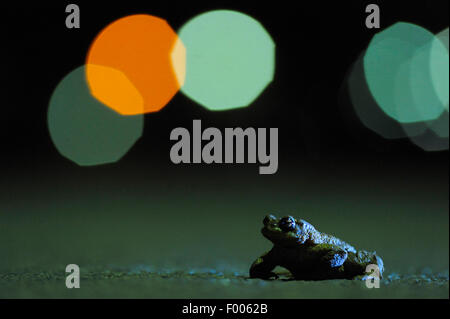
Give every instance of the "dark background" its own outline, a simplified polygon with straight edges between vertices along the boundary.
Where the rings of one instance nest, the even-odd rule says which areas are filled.
[[[7,158],[12,164],[66,166],[66,161],[58,155],[50,140],[46,124],[46,114],[50,96],[61,79],[76,67],[83,65],[87,50],[96,34],[112,21],[127,15],[145,12],[164,17],[176,31],[191,18],[205,11],[224,8],[237,10],[250,15],[262,23],[272,36],[277,46],[276,76],[273,82],[254,104],[247,108],[225,112],[209,112],[179,93],[160,113],[146,116],[145,134],[142,140],[128,155],[123,162],[160,163],[167,167],[170,145],[168,138],[170,131],[177,126],[192,127],[192,119],[202,119],[203,126],[230,127],[280,127],[280,165],[292,159],[304,161],[347,159],[351,157],[361,160],[406,158],[410,161],[446,161],[449,152],[430,154],[423,152],[407,140],[387,141],[363,128],[350,128],[345,119],[345,110],[337,106],[337,97],[347,71],[367,45],[376,31],[367,29],[365,23],[367,1],[327,2],[310,2],[296,6],[288,2],[265,3],[226,1],[182,2],[156,1],[146,4],[129,0],[116,4],[104,2],[81,2],[82,29],[65,29],[65,7],[69,2],[55,3],[30,3],[19,5],[6,4],[2,19],[6,26],[6,40],[3,36],[3,51],[7,53],[3,61],[7,76],[2,76],[2,86],[5,91],[3,117],[6,141],[3,145]],[[398,21],[415,23],[434,32],[439,32],[448,26],[448,1],[386,1],[378,2],[382,10],[381,23],[384,29]]]
[[[3,254],[0,270],[15,271],[27,267],[39,269],[68,263],[67,258],[90,265],[127,264],[141,262],[164,267],[202,265],[246,272],[247,266],[270,245],[259,234],[261,220],[266,213],[290,214],[307,219],[321,230],[339,235],[356,246],[381,251],[388,269],[404,272],[430,267],[437,271],[448,270],[448,152],[425,152],[407,140],[385,140],[356,122],[350,106],[338,104],[339,91],[349,69],[377,31],[365,28],[365,8],[370,3],[378,3],[381,9],[381,29],[400,21],[415,23],[436,33],[448,27],[448,1],[182,1],[117,1],[75,1],[81,8],[81,29],[65,29],[67,1],[16,3],[3,3],[1,17],[2,51],[7,54],[1,59],[1,101],[0,214]],[[274,81],[253,104],[246,108],[223,112],[209,112],[179,92],[161,112],[146,115],[144,135],[119,163],[84,169],[62,157],[53,145],[47,129],[47,109],[51,94],[61,79],[75,68],[84,64],[85,55],[94,37],[109,23],[126,15],[146,13],[165,18],[176,31],[193,16],[214,9],[233,9],[247,14],[259,20],[276,42],[276,72]],[[258,175],[257,165],[173,165],[169,157],[170,148],[169,133],[176,127],[192,128],[192,119],[202,119],[202,127],[279,127],[279,172],[271,176]]]

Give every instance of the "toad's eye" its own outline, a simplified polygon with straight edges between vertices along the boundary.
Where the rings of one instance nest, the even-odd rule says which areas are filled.
[[[289,216],[288,217],[284,217],[280,220],[279,225],[280,229],[285,232],[291,231],[295,229],[296,225],[295,219],[293,217]]]

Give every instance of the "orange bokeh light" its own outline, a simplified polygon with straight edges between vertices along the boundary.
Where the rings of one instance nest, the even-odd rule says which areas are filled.
[[[184,46],[173,29],[168,24],[165,20],[154,16],[141,14],[122,18],[112,23],[102,30],[93,42],[88,53],[86,63],[86,75],[88,84],[92,94],[95,98],[122,115],[133,115],[153,112],[157,112],[167,105],[183,84],[186,64],[186,54]]]

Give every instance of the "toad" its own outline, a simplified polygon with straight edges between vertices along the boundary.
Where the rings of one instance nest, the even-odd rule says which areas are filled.
[[[290,215],[279,219],[272,215],[267,215],[263,221],[262,234],[274,244],[271,250],[257,259],[250,268],[250,277],[264,279],[279,278],[272,270],[277,266],[283,267],[290,271],[293,277],[298,280],[354,279],[364,279],[367,274],[366,267],[371,264],[378,266],[380,280],[384,270],[383,261],[376,253],[363,250],[357,250],[349,244],[336,237],[317,231],[314,226],[302,219],[297,220]]]

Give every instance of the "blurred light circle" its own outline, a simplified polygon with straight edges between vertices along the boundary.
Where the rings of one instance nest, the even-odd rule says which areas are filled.
[[[430,57],[432,82],[436,93],[444,108],[447,112],[449,109],[449,61],[448,38],[448,31],[447,34],[447,45],[437,37],[433,38]]]
[[[449,138],[449,101],[447,98],[447,103],[445,106],[445,110],[441,116],[437,120],[427,122],[430,129],[438,136],[444,138]],[[437,38],[440,40],[449,53],[449,28],[447,28],[438,34],[437,33]],[[447,77],[446,88],[448,93],[448,72]],[[449,66],[443,71],[449,71]],[[443,85],[445,85],[445,81],[443,81]]]
[[[371,93],[380,108],[389,116],[401,123],[410,123],[426,121],[437,119],[444,112],[446,100],[448,104],[448,52],[440,41],[437,41],[435,35],[425,29],[413,24],[400,22],[386,29],[374,36],[364,56],[364,68],[366,80]],[[447,83],[447,89],[442,83]],[[447,71],[443,69],[446,65]]]
[[[411,142],[425,151],[430,152],[445,151],[449,149],[449,138],[441,137],[437,136],[432,130],[427,130],[425,133],[419,136],[410,137]]]
[[[438,39],[442,42],[445,47],[446,47],[447,51],[449,50],[449,28],[447,28],[445,29],[436,35]]]
[[[167,105],[183,84],[186,64],[186,54],[184,46],[175,32],[165,20],[151,15],[140,14],[125,17],[114,21],[101,31],[92,43],[86,58],[88,84],[93,96],[106,105],[122,115],[133,115],[153,112],[157,112]],[[116,69],[116,73],[111,72]]]
[[[117,162],[122,158],[142,135],[143,131],[143,115],[123,116],[117,113],[95,99],[91,94],[86,81],[86,67],[82,66],[69,73],[56,87],[50,100],[48,112],[48,126],[51,138],[55,146],[61,155],[81,166],[90,166]]]
[[[422,122],[410,123],[401,123],[386,114],[378,105],[371,93],[365,78],[363,60],[365,52],[364,51],[353,65],[346,80],[345,87],[349,96],[351,104],[356,115],[364,126],[381,136],[387,139],[394,139],[405,138],[409,136],[415,136],[423,134],[428,127]]]
[[[431,66],[430,70],[436,90],[436,94],[444,107],[443,113],[436,119],[423,122],[427,129],[423,134],[416,136],[410,135],[410,141],[422,149],[429,152],[440,151],[444,151],[449,149],[449,101],[448,97],[449,79],[449,67],[448,63],[449,41],[449,30],[448,28],[437,34],[432,43],[431,53],[430,56]],[[405,131],[408,132],[408,128],[404,127]],[[426,101],[422,102],[426,105]],[[419,77],[419,74],[414,75]]]
[[[264,90],[273,79],[275,70],[275,45],[271,37],[261,24],[250,16],[235,11],[223,10],[218,10],[200,14],[189,21],[179,30],[178,34],[186,48],[186,79],[181,91],[188,97],[210,110],[217,111],[245,107],[252,103]]]
[[[438,136],[444,138],[449,138],[449,112],[445,111],[439,118],[433,121],[431,121],[427,122],[428,127]]]
[[[448,105],[449,99],[449,56],[448,51],[442,42],[434,35],[428,43],[419,48],[411,59],[407,63],[410,69],[410,83],[413,100],[413,104],[424,120],[432,120],[439,117]],[[438,116],[431,116],[428,114],[438,114]]]

